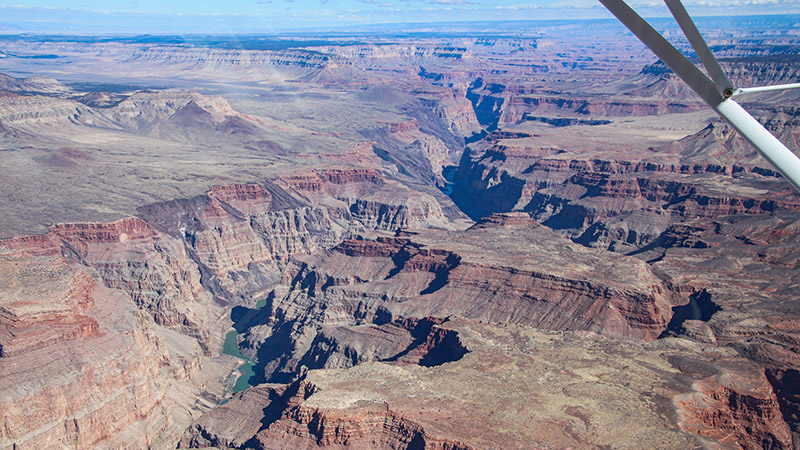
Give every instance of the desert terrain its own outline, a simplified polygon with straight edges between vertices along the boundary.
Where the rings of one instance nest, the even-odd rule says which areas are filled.
[[[0,449],[114,448],[383,449],[799,449],[800,443],[800,194],[619,24],[611,20],[450,24],[437,30],[385,26],[347,33],[227,36],[0,35],[0,422]],[[736,87],[800,81],[800,17],[763,16],[754,18],[704,18],[697,21]],[[800,93],[741,96],[742,104],[793,151],[800,152]],[[694,55],[673,24],[655,21],[686,55]]]

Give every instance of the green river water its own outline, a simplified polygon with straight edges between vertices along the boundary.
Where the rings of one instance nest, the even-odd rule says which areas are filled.
[[[248,358],[241,353],[236,343],[237,331],[234,330],[229,332],[226,336],[223,349],[223,353],[229,355],[242,359],[246,363],[238,368],[240,375],[237,379],[233,389],[233,393],[237,393],[254,386],[249,382],[250,378],[254,376],[254,372],[253,368],[255,363],[252,359]],[[256,306],[257,311],[261,309],[266,305],[266,299],[262,299]]]
[[[233,330],[226,335],[224,344],[223,353],[229,355],[239,358],[245,361],[245,364],[238,368],[240,375],[237,379],[232,392],[237,393],[246,389],[252,386],[249,382],[250,378],[254,375],[253,367],[256,363],[249,358],[245,357],[240,351],[236,343],[237,332]]]

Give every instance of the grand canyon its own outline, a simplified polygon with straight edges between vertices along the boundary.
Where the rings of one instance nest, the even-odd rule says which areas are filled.
[[[378,27],[363,32],[256,36],[0,36],[0,449],[175,448],[330,449],[800,449],[800,193],[616,21],[606,20],[449,24],[438,29]],[[800,81],[799,16],[702,18],[697,23],[737,87]],[[800,93],[789,91],[742,97],[742,104],[795,153],[800,151]],[[669,21],[655,21],[686,55],[694,54]]]

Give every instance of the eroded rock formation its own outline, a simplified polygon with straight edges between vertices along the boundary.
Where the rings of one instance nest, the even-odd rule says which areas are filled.
[[[227,305],[251,298],[281,280],[281,271],[292,257],[318,252],[338,243],[351,222],[362,231],[366,224],[391,229],[398,223],[379,217],[371,221],[356,221],[347,209],[311,204],[273,184],[216,186],[203,196],[141,207],[139,217],[105,223],[55,224],[48,234],[2,240],[3,302],[0,306],[0,376],[8,391],[0,405],[5,419],[2,444],[43,449],[61,445],[86,449],[100,443],[135,448],[168,446],[188,424],[191,417],[216,404],[222,397],[232,360],[215,358]],[[388,184],[377,171],[363,177],[358,170],[343,169],[328,174],[325,181],[344,191],[367,192]],[[435,336],[421,344],[433,348],[444,338]],[[401,210],[414,209],[396,199],[391,204]],[[386,208],[375,201],[377,209]]]

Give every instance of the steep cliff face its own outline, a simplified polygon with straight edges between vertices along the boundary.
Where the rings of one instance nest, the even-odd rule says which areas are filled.
[[[244,337],[245,352],[262,362],[257,366],[266,380],[285,380],[303,364],[309,368],[346,367],[373,360],[433,361],[459,352],[451,337],[423,333],[424,328],[403,321],[411,318],[460,316],[500,323],[524,324],[554,330],[590,330],[611,336],[647,340],[657,337],[669,321],[673,299],[670,293],[642,262],[632,258],[605,258],[603,253],[576,245],[522,215],[494,217],[462,233],[429,231],[404,237],[346,240],[327,253],[298,258],[296,269],[288,279],[290,292],[270,298],[257,323],[252,323]],[[577,263],[565,266],[553,263],[568,255]]]
[[[470,217],[479,218],[495,212],[526,211],[537,220],[564,233],[582,244],[620,251],[632,251],[657,239],[671,223],[680,222],[696,216],[715,217],[722,215],[771,213],[778,210],[798,211],[800,200],[750,146],[725,127],[715,124],[656,152],[644,151],[638,160],[616,157],[612,159],[607,151],[593,149],[582,154],[572,151],[535,146],[536,138],[532,136],[489,137],[466,152],[455,175],[452,198]],[[793,146],[793,111],[777,118],[769,126]]]
[[[764,175],[775,174],[775,169],[764,160],[744,138],[737,134],[729,124],[722,122],[715,122],[698,132],[679,140],[663,149],[663,151],[679,154],[685,163],[709,164],[717,164],[728,173],[745,170],[757,170]],[[798,136],[800,132],[800,111],[796,108],[780,108],[769,112],[761,116],[761,123],[789,148],[797,151],[800,147]]]
[[[474,450],[475,447],[450,439],[443,439],[432,436],[418,423],[388,411],[362,409],[353,412],[347,411],[327,411],[299,405],[282,420],[256,435],[257,449],[311,449],[316,447],[333,448],[380,449],[404,449],[423,448],[437,450]]]
[[[280,279],[280,271],[290,257],[297,254],[310,253],[335,244],[343,230],[342,226],[333,221],[325,208],[304,203],[290,195],[274,184],[269,183],[262,185],[238,185],[213,187],[207,195],[146,206],[139,209],[140,215],[160,231],[176,239],[185,246],[187,253],[199,268],[204,286],[224,303],[235,303],[263,294],[264,289]]]
[[[411,420],[381,408],[376,415],[357,410],[353,417],[347,412],[306,407],[302,403],[319,390],[317,386],[304,380],[307,372],[305,366],[289,384],[261,384],[238,395],[221,407],[206,414],[187,429],[180,443],[179,448],[201,448],[207,446],[246,448],[306,448],[310,440],[318,446],[343,446],[361,448],[414,448],[421,443],[434,446],[453,442],[449,440],[441,440],[427,434],[423,427]],[[466,352],[454,330],[439,326],[444,320],[427,318],[420,320],[405,320],[381,327],[372,327],[380,332],[370,333],[350,327],[351,336],[339,335],[341,342],[352,346],[350,351],[360,344],[371,345],[375,340],[386,342],[392,328],[396,331],[409,331],[414,340],[408,348],[393,358],[384,358],[390,365],[419,365],[431,367],[460,359]],[[350,367],[368,362],[372,359],[344,364],[336,362],[329,367]],[[305,361],[319,367],[317,361]],[[352,334],[364,334],[360,339]],[[445,447],[444,448],[472,448],[472,447]],[[456,358],[446,358],[455,354]]]
[[[681,418],[680,426],[685,431],[719,441],[724,444],[746,449],[781,448],[792,448],[792,439],[787,425],[782,416],[779,403],[766,377],[752,374],[726,373],[698,381],[694,387],[697,392],[684,394],[674,397]]]
[[[201,448],[209,445],[271,449],[284,448],[435,448],[440,449],[601,447],[611,445],[623,448],[692,448],[696,447],[727,448],[789,448],[775,398],[762,373],[730,351],[682,339],[646,343],[605,338],[590,332],[549,332],[523,326],[493,324],[460,318],[438,326],[456,335],[468,351],[461,359],[430,367],[383,362],[367,362],[348,369],[309,370],[285,385],[262,385],[239,395],[229,403],[198,420],[184,435],[181,447]],[[718,395],[710,390],[696,391],[701,386],[713,387],[709,380],[717,380],[724,394]],[[700,417],[712,418],[713,425],[695,427]]]
[[[800,230],[797,213],[778,213],[772,214],[727,216],[714,219],[699,219],[685,225],[670,227],[660,244],[644,257],[652,258],[654,270],[670,283],[705,293],[718,310],[711,315],[695,314],[686,320],[684,334],[698,340],[733,347],[760,366],[761,373],[746,378],[759,380],[752,385],[762,389],[764,374],[771,385],[785,422],[789,425],[795,447],[800,435],[800,421],[795,413],[800,391],[796,376],[800,363],[795,350],[800,338],[797,325],[800,312],[795,301],[798,278],[797,269],[800,265],[800,251],[797,238]],[[731,381],[719,381],[711,391],[717,392],[717,401],[724,401],[721,384],[731,389],[736,378]],[[774,428],[772,432],[782,443],[785,439]],[[757,396],[761,403],[774,401],[763,396]],[[758,415],[767,419],[772,412]]]
[[[703,108],[703,104],[687,101],[675,101],[643,99],[611,98],[607,95],[586,98],[585,96],[574,98],[559,96],[539,96],[538,95],[514,95],[503,103],[503,107],[499,122],[502,125],[514,124],[524,120],[529,116],[584,117],[598,118],[607,117],[647,116],[674,113],[685,113],[699,110]]]
[[[173,445],[191,417],[215,405],[222,397],[233,361],[215,358],[228,304],[250,301],[279,282],[290,259],[321,252],[337,244],[348,227],[363,230],[366,225],[393,230],[401,224],[427,223],[429,210],[416,208],[417,196],[407,187],[406,203],[395,198],[390,205],[397,210],[391,215],[349,212],[334,195],[351,200],[363,193],[379,210],[389,207],[379,200],[398,184],[384,180],[377,171],[354,169],[320,171],[313,179],[319,184],[301,185],[290,193],[274,183],[215,186],[205,195],[140,207],[139,216],[106,223],[61,224],[52,226],[48,234],[13,238],[0,242],[0,268],[5,291],[0,309],[0,379],[8,391],[0,405],[6,424],[0,432],[2,447],[16,445],[25,448],[116,446],[122,448],[161,447]],[[421,360],[443,346],[454,345],[451,338],[434,333],[429,340],[417,325],[396,324],[393,331],[408,343],[387,356],[395,355],[407,347],[423,347],[416,353]],[[316,205],[297,195],[301,192],[319,194]],[[302,180],[305,175],[287,176],[287,180]],[[323,349],[330,341],[320,340],[316,347]]]
[[[435,98],[435,103],[431,104],[433,110],[439,118],[443,119],[448,125],[450,131],[457,136],[467,137],[480,132],[481,128],[471,103],[466,97],[466,92],[460,89],[456,89],[452,91],[446,91]]]
[[[614,83],[615,90],[604,89],[602,94],[571,95],[559,92],[550,92],[545,86],[538,89],[523,85],[510,85],[488,82],[480,78],[472,84],[466,98],[471,100],[479,121],[489,131],[502,128],[539,117],[583,119],[589,124],[600,124],[608,122],[599,119],[617,117],[637,117],[677,113],[685,113],[701,110],[705,106],[690,95],[654,95],[652,90],[662,94],[669,88],[659,85],[652,75],[629,79]],[[687,94],[691,91],[686,89],[682,94]],[[674,85],[679,85],[678,79]]]
[[[5,358],[22,355],[35,350],[64,342],[78,340],[99,335],[100,331],[96,320],[84,314],[95,306],[93,294],[97,286],[95,280],[83,271],[78,271],[67,283],[63,283],[68,275],[67,267],[51,264],[56,267],[47,267],[51,261],[44,260],[41,268],[51,270],[54,276],[61,276],[60,284],[66,284],[64,292],[52,292],[56,299],[52,304],[32,305],[25,305],[22,300],[2,306],[3,323],[0,356]]]
[[[91,224],[65,224],[52,226],[50,234],[35,238],[15,238],[3,242],[8,248],[34,254],[63,255],[68,259],[90,267],[105,286],[126,292],[140,309],[151,315],[157,324],[175,328],[199,337],[204,341],[209,337],[205,322],[215,315],[208,310],[213,307],[210,297],[200,283],[200,272],[187,253],[181,241],[170,236],[159,233],[141,219],[131,218],[109,223]]]
[[[295,173],[283,176],[276,183],[296,193],[309,202],[327,207],[335,217],[354,222],[351,226],[361,226],[367,229],[392,230],[403,228],[423,228],[431,226],[447,227],[447,221],[438,202],[430,195],[414,191],[397,182],[385,179],[376,170],[367,168],[361,169],[357,168],[343,169],[332,168]]]
[[[800,75],[800,64],[792,57],[772,55],[768,54],[770,50],[763,48],[758,50],[741,46],[718,45],[714,50],[726,74],[735,87],[767,86],[793,83]],[[677,99],[692,103],[697,103],[697,97],[663,62],[659,61],[643,68],[641,73],[626,82],[623,86],[624,90],[634,94],[644,96]]]
[[[123,448],[162,447],[172,440],[190,420],[189,413],[205,409],[195,401],[207,384],[194,379],[202,364],[211,369],[215,363],[203,360],[201,348],[189,337],[159,331],[152,319],[140,313],[126,292],[104,287],[78,265],[70,264],[56,252],[31,242],[26,247],[8,246],[6,240],[0,248],[0,275],[2,290],[0,309],[0,375],[2,379],[0,413],[4,418],[0,433],[0,448],[93,448],[100,444]]]
[[[302,404],[319,389],[315,385],[300,379],[288,385],[263,385],[250,390],[203,418],[185,433],[179,448],[202,448],[206,446],[267,449],[337,448],[378,449],[412,449],[422,447],[443,450],[472,450],[474,447],[449,439],[443,439],[432,436],[419,424],[387,409],[373,408],[348,410],[322,409]]]
[[[768,56],[749,58],[745,54],[738,57],[723,59],[722,64],[733,84],[738,87],[765,86],[794,83],[800,76],[800,63],[795,59],[788,59],[772,56]]]
[[[104,75],[151,80],[155,72],[180,85],[203,79],[204,87],[232,92],[231,102],[268,115],[241,114],[219,97],[162,89],[134,94],[88,93],[72,100],[0,92],[0,144],[8,157],[0,158],[9,177],[27,173],[5,162],[18,160],[65,177],[39,176],[31,186],[8,182],[7,202],[17,202],[17,190],[120,198],[136,191],[135,207],[114,209],[117,218],[136,210],[137,217],[98,223],[54,225],[45,234],[0,241],[0,448],[175,447],[452,449],[503,448],[789,448],[799,446],[800,362],[796,300],[800,200],[733,133],[718,123],[654,153],[649,142],[667,142],[686,126],[669,121],[701,107],[674,77],[654,66],[636,74],[641,61],[653,58],[627,46],[606,42],[608,54],[594,60],[584,50],[597,49],[597,36],[587,30],[570,28],[577,41],[538,37],[427,38],[422,42],[395,35],[388,41],[360,35],[357,42],[243,40],[224,47],[193,48],[191,44],[20,43],[33,53],[59,50],[61,69],[101,67]],[[255,377],[246,381],[263,383],[219,406],[234,375],[232,358],[219,355],[221,337],[232,320],[242,352],[255,361]],[[448,221],[436,196],[436,186],[450,185],[444,168],[458,163],[465,137],[471,148],[460,161],[453,198],[480,223],[464,232]],[[24,93],[68,97],[52,79],[0,79],[0,86]],[[797,110],[772,111],[768,127],[791,146],[797,143]],[[59,199],[41,203],[66,211],[87,207],[87,221],[114,204]],[[770,81],[789,80],[797,71],[772,65],[756,77]],[[739,83],[758,70],[754,66],[733,74]],[[175,199],[135,209],[144,198]],[[640,134],[630,131],[642,122],[652,128]],[[699,113],[678,120],[705,120]],[[28,223],[54,223],[37,216]]]
[[[380,121],[358,130],[359,134],[372,141],[375,154],[381,158],[385,165],[390,164],[398,171],[430,185],[442,186],[446,181],[442,171],[445,167],[455,165],[464,148],[464,139],[480,132],[480,125],[463,90],[456,88],[445,88],[434,86],[417,87],[411,92],[387,85],[370,85],[357,94],[361,100],[378,105],[394,104],[403,112],[403,120]]]

